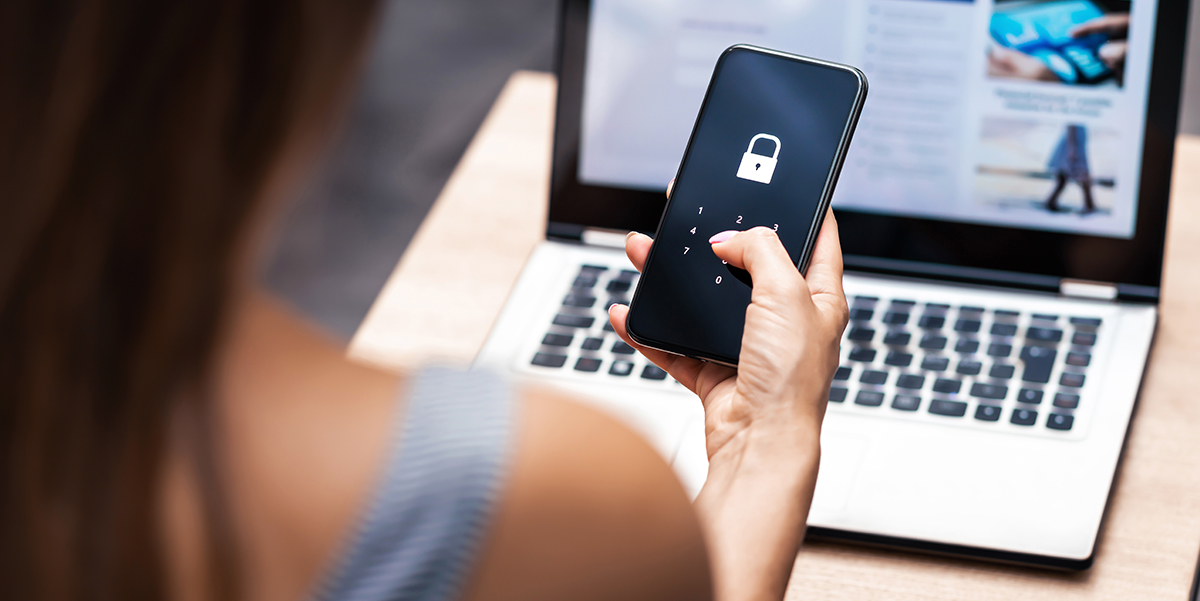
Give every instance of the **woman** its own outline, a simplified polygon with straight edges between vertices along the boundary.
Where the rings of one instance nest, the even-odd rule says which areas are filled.
[[[1095,212],[1096,208],[1092,194],[1092,181],[1089,168],[1087,150],[1087,130],[1085,126],[1078,124],[1067,125],[1054,150],[1048,163],[1048,167],[1055,178],[1055,186],[1046,201],[1047,210],[1055,213],[1064,211],[1058,200],[1068,181],[1073,181],[1080,186],[1084,201],[1084,207],[1079,213],[1088,214]]]
[[[9,599],[704,599],[781,598],[802,534],[816,476],[821,419],[846,317],[836,225],[828,218],[805,282],[772,232],[762,229],[714,236],[712,252],[755,277],[739,371],[641,349],[697,394],[705,406],[710,470],[706,486],[691,505],[666,464],[643,441],[609,418],[545,391],[513,390],[486,374],[433,370],[397,376],[345,361],[342,350],[254,285],[255,264],[274,217],[328,133],[351,88],[375,6],[366,0],[21,0],[0,5],[0,497],[0,598]],[[640,267],[652,241],[631,234],[628,255]],[[613,307],[612,322],[623,339],[625,307]]]
[[[1079,211],[1081,216],[1096,212],[1096,203],[1092,198],[1092,176],[1087,167],[1087,128],[1078,124],[1069,124],[1056,145],[1048,166],[1055,179],[1054,190],[1050,191],[1050,197],[1046,199],[1046,210],[1053,212],[1060,212],[1064,210],[1058,202],[1058,197],[1067,186],[1067,181],[1075,181],[1084,195],[1084,209]]]

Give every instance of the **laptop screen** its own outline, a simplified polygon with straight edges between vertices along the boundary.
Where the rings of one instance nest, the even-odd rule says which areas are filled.
[[[1063,278],[1117,283],[1124,297],[1154,299],[1159,290],[1189,3],[1132,0],[563,0],[549,235],[576,238],[586,227],[653,232],[663,211],[665,184],[675,175],[716,60],[727,46],[744,43],[856,65],[867,74],[871,90],[833,198],[848,268],[1055,290]]]
[[[1092,0],[1006,1],[993,2],[892,0],[692,1],[596,0],[592,3],[584,81],[578,174],[584,184],[659,190],[674,176],[717,57],[730,44],[745,43],[856,65],[866,73],[872,90],[836,190],[834,207],[888,215],[1128,238],[1134,236],[1156,0],[1100,3]]]

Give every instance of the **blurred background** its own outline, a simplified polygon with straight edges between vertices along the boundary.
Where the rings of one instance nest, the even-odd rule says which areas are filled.
[[[516,69],[553,70],[557,0],[442,0],[427,2],[387,1],[360,88],[341,133],[305,183],[301,196],[285,218],[263,272],[266,284],[335,335],[347,340],[352,336],[463,153],[509,75]],[[1181,133],[1200,135],[1200,51],[1197,7],[1193,6],[1180,123]]]

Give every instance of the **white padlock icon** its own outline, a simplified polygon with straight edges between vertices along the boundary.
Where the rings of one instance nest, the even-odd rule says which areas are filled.
[[[765,184],[770,184],[777,162],[781,147],[780,139],[767,133],[761,133],[752,137],[746,152],[744,153],[737,173],[737,177]],[[775,145],[774,154],[770,157],[754,153],[754,143],[761,139],[773,141]]]

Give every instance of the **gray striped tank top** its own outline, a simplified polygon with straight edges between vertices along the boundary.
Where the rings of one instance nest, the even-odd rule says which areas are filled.
[[[506,474],[513,442],[514,404],[508,383],[494,374],[431,368],[419,373],[402,416],[404,424],[388,460],[374,498],[329,575],[322,582],[314,597],[319,600],[360,601],[452,601],[464,594],[463,586],[476,560]]]

